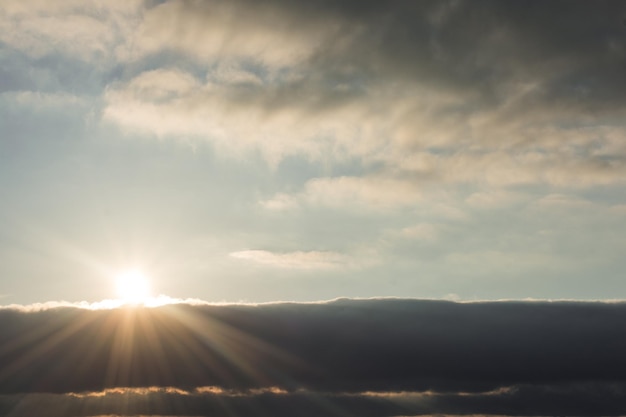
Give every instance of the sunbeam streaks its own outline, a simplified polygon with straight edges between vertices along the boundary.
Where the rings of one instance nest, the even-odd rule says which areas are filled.
[[[533,403],[531,415],[569,414],[575,416],[624,414],[626,337],[620,330],[626,317],[625,302],[479,302],[461,303],[426,300],[380,299],[358,300],[340,299],[321,303],[276,303],[253,305],[171,304],[153,308],[130,306],[106,310],[59,307],[30,312],[13,309],[0,309],[0,410],[15,410],[14,416],[32,416],[54,403],[59,416],[124,415],[257,416],[362,416],[381,417],[440,413],[457,414],[475,413],[519,415],[524,403]]]

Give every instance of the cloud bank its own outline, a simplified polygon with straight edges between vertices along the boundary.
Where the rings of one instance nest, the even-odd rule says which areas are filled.
[[[55,308],[34,312],[0,310],[0,389],[5,409],[15,407],[18,396],[29,393],[23,405],[62,398],[70,404],[100,405],[105,413],[118,413],[122,403],[128,406],[126,413],[159,414],[218,415],[231,407],[237,415],[286,415],[298,408],[310,410],[302,415],[314,415],[325,407],[339,415],[401,415],[439,413],[461,414],[474,413],[522,415],[558,414],[589,415],[626,413],[621,396],[626,393],[625,336],[619,330],[626,316],[624,303],[576,302],[490,302],[460,303],[441,301],[386,299],[356,300],[342,299],[330,302],[302,304],[292,303],[217,306],[176,304],[148,309],[126,308],[100,311],[71,308]]]

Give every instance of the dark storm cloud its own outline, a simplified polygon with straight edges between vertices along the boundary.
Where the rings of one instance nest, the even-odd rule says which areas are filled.
[[[510,385],[594,382],[618,382],[626,379],[626,336],[620,329],[626,317],[626,307],[623,303],[527,302],[471,303],[385,299],[381,300],[340,300],[328,303],[207,306],[173,305],[150,309],[125,309],[94,311],[71,308],[60,308],[28,313],[12,310],[0,310],[0,390],[5,393],[34,392],[74,392],[119,387],[141,387],[152,386],[190,388],[201,386],[215,386],[225,389],[246,389],[276,387],[290,391],[300,389],[335,392],[392,391],[483,392]]]

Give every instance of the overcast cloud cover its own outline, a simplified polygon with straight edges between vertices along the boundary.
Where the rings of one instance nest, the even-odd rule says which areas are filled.
[[[255,305],[172,305],[149,309],[127,308],[108,310],[89,310],[67,307],[30,311],[15,308],[0,310],[0,412],[13,416],[39,415],[44,409],[47,416],[130,415],[221,415],[266,416],[313,415],[378,416],[440,414],[553,415],[621,415],[625,414],[626,338],[621,330],[626,314],[625,303],[575,302],[491,302],[459,303],[440,301],[388,299],[353,300],[341,299],[322,303],[275,303]]]

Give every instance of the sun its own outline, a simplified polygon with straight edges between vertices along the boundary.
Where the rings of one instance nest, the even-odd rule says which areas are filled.
[[[139,304],[144,303],[151,298],[150,292],[150,288],[148,280],[144,273],[140,270],[136,269],[126,270],[115,275],[117,293],[119,298],[126,303],[133,304]]]

